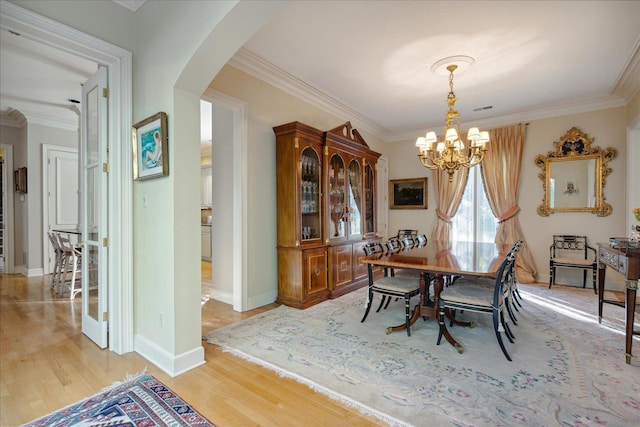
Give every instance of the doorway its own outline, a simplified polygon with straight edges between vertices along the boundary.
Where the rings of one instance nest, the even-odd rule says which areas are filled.
[[[212,173],[210,198],[212,207],[211,232],[211,286],[209,294],[211,298],[233,305],[233,311],[243,312],[248,309],[247,286],[246,240],[247,218],[245,209],[247,191],[246,187],[247,159],[243,154],[247,151],[248,107],[246,103],[213,90],[206,90],[201,99],[211,105],[211,169]],[[208,272],[203,271],[203,281]]]
[[[71,52],[102,65],[108,68],[110,105],[108,114],[111,119],[108,126],[110,159],[109,168],[109,209],[108,213],[110,252],[107,268],[109,280],[109,307],[114,308],[109,313],[109,348],[119,354],[134,350],[133,344],[132,235],[132,207],[130,203],[123,204],[119,201],[132,199],[132,154],[129,148],[131,139],[132,71],[132,57],[131,52],[60,23],[46,19],[39,15],[11,3],[4,2],[0,13],[4,25],[25,37],[42,42],[53,48]]]
[[[0,271],[3,274],[10,274],[14,273],[14,250],[13,246],[14,238],[14,209],[12,185],[13,185],[12,173],[13,169],[13,146],[6,144],[0,144],[0,151],[2,152],[1,171],[2,180],[1,187],[2,189],[0,213],[1,218],[0,220],[2,253],[0,255],[2,258],[2,267]]]

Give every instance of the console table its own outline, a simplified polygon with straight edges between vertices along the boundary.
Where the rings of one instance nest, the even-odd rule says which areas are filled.
[[[634,331],[634,316],[636,305],[636,295],[638,287],[638,281],[640,278],[640,248],[636,247],[614,247],[609,244],[598,243],[598,297],[599,301],[598,311],[599,321],[601,323],[603,303],[608,303],[626,307],[626,326],[625,330],[626,340],[625,355],[627,364],[629,364],[632,356],[632,343],[634,334],[640,334],[640,331]],[[605,280],[606,266],[611,268],[625,277],[626,290],[624,304],[621,300],[605,299]]]

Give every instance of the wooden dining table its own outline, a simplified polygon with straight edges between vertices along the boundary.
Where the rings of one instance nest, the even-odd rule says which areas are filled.
[[[420,300],[414,309],[409,325],[413,325],[420,317],[439,319],[439,296],[445,284],[445,278],[455,276],[495,277],[502,262],[512,245],[483,242],[441,241],[432,240],[423,245],[416,245],[381,254],[376,254],[362,258],[364,263],[395,269],[412,269],[420,272]],[[459,353],[463,353],[463,348],[451,335],[444,324],[444,335],[448,342],[455,347]],[[388,332],[402,330],[407,326],[403,324],[388,328]],[[434,294],[430,295],[429,282],[432,278],[434,285]],[[459,324],[469,325],[467,323],[453,321]]]

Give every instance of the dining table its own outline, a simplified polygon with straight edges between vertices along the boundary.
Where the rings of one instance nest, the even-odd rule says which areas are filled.
[[[420,272],[420,300],[414,308],[410,322],[412,326],[420,317],[439,319],[439,296],[446,282],[451,283],[450,279],[457,276],[472,277],[496,277],[501,263],[508,253],[512,245],[487,242],[461,241],[446,241],[430,240],[425,244],[406,247],[380,254],[371,255],[363,258],[363,263],[379,266],[388,270],[394,269],[410,269]],[[444,324],[444,337],[461,354],[464,349],[451,335]],[[406,329],[406,324],[389,327],[386,332],[391,332]],[[447,317],[457,324],[469,326],[469,322],[460,322],[453,318],[452,314],[447,311]],[[430,294],[430,281],[433,281],[433,295]]]

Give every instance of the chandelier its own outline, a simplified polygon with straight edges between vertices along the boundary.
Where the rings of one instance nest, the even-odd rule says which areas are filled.
[[[428,131],[425,137],[419,137],[416,142],[419,152],[418,156],[425,167],[433,170],[440,169],[446,171],[449,175],[449,182],[451,182],[455,171],[462,167],[470,168],[481,162],[486,151],[486,145],[489,140],[489,135],[487,131],[481,131],[476,127],[470,128],[467,134],[467,143],[463,142],[460,127],[460,115],[454,108],[456,98],[453,89],[453,73],[459,67],[453,63],[445,68],[449,71],[449,81],[450,91],[447,97],[448,110],[445,116],[445,128],[444,141],[439,141],[435,131]]]

